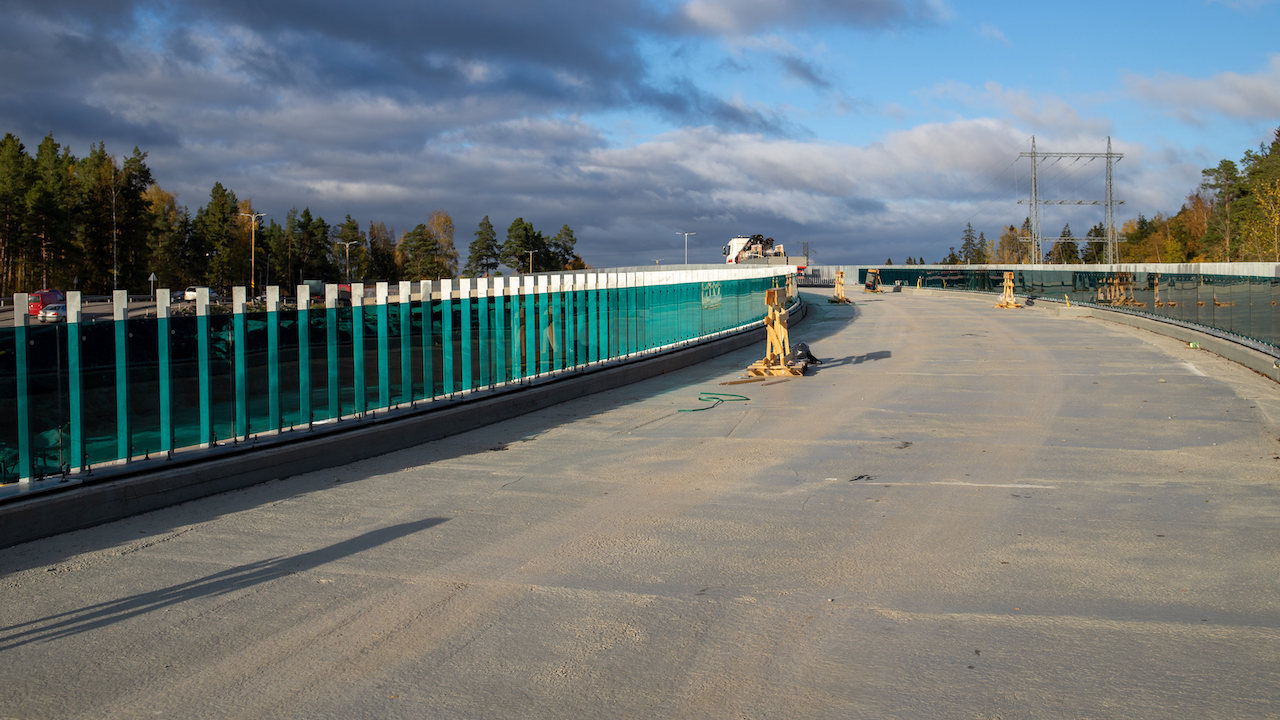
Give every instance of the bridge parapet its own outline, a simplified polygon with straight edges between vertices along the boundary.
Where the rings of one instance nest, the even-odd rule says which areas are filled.
[[[97,470],[135,464],[149,467],[231,446],[255,445],[341,423],[362,422],[436,402],[501,391],[718,338],[763,321],[765,291],[786,284],[796,269],[777,265],[587,271],[494,278],[461,278],[411,283],[313,287],[315,283],[299,285],[292,296],[273,286],[259,299],[236,287],[225,305],[205,287],[170,304],[167,289],[156,294],[159,305],[142,314],[124,292],[118,293],[110,315],[86,316],[78,293],[69,293],[67,322],[42,324],[18,312],[9,327],[0,327],[0,499],[81,483]]]
[[[1006,272],[1013,272],[1014,294],[1039,300],[1113,310],[1196,329],[1280,358],[1280,263],[1226,263],[1164,264],[1070,265],[958,265],[810,266],[800,277],[801,284],[821,285],[833,282],[836,272],[856,273],[860,283],[865,281],[868,270],[878,270],[883,285],[1001,294]]]

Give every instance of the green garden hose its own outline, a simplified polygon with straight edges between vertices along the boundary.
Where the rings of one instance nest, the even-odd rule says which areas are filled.
[[[732,402],[749,401],[748,397],[735,394],[702,391],[697,399],[702,402],[712,403],[704,407],[685,409],[680,409],[679,412],[694,412],[708,410],[713,408],[724,402]]]

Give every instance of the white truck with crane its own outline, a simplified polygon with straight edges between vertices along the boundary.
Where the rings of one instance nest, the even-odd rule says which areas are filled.
[[[792,264],[803,270],[807,265],[807,257],[788,258],[783,245],[772,238],[767,238],[760,234],[749,236],[739,236],[732,239],[723,248],[726,264]]]

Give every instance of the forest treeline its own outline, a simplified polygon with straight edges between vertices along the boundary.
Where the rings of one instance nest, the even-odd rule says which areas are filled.
[[[204,285],[223,290],[233,286],[294,285],[304,280],[390,282],[455,276],[460,272],[453,217],[439,209],[397,237],[383,221],[362,225],[349,215],[335,225],[305,209],[291,209],[282,221],[266,217],[220,182],[213,185],[207,203],[192,212],[156,182],[140,148],[121,158],[107,153],[104,142],[92,145],[86,157],[77,157],[48,134],[31,155],[17,136],[8,132],[0,142],[0,297],[48,287],[104,294],[113,289],[146,292],[152,272],[161,288]],[[1176,213],[1127,220],[1118,229],[1120,262],[1280,262],[1280,131],[1278,127],[1271,143],[1202,171],[1202,180]],[[540,272],[587,267],[575,250],[576,236],[567,224],[551,237],[516,217],[501,240],[487,215],[476,226],[461,273],[470,276],[493,275],[504,267],[513,272]],[[959,248],[951,247],[941,263],[1099,263],[1104,261],[1106,229],[1099,222],[1077,240],[1067,224],[1042,259],[1033,256],[1029,218],[1019,226],[1008,225],[994,241],[967,224]],[[908,264],[924,263],[923,257],[907,259]]]
[[[1171,215],[1160,213],[1148,218],[1141,214],[1118,227],[1117,260],[1128,263],[1239,262],[1280,262],[1280,128],[1275,129],[1271,144],[1260,144],[1256,150],[1246,150],[1239,162],[1224,159],[1215,167],[1202,170],[1201,183],[1186,199],[1179,210]],[[953,245],[940,264],[1035,263],[1034,250],[1026,239],[1031,236],[1030,219],[1025,219],[1021,226],[1006,226],[994,242],[968,224],[962,233],[959,250]],[[1076,240],[1068,223],[1059,234],[1062,239],[1052,244],[1042,261],[1048,263],[1101,263],[1105,261],[1106,228],[1099,222]],[[908,264],[924,263],[910,258]]]
[[[436,210],[397,238],[385,223],[374,221],[363,227],[349,215],[334,225],[307,209],[290,209],[282,223],[257,211],[249,199],[239,199],[231,189],[215,182],[206,204],[192,212],[156,182],[141,150],[120,159],[108,153],[103,143],[94,144],[86,157],[77,157],[48,134],[31,155],[17,136],[8,132],[0,142],[0,297],[42,288],[77,289],[90,294],[105,294],[116,288],[145,293],[150,287],[149,278],[154,272],[159,287],[207,286],[224,291],[235,285],[263,288],[271,284],[289,287],[305,280],[385,282],[453,277],[460,272],[454,221],[445,210]],[[574,248],[577,239],[568,224],[553,236],[544,235],[521,217],[513,221],[501,242],[487,215],[476,228],[462,272],[472,276],[495,274],[503,266],[514,272],[540,272],[587,267]]]

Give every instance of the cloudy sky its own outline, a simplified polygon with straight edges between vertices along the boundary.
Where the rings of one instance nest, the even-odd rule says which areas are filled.
[[[1032,3],[950,0],[368,0],[353,2],[325,0],[0,0],[0,131],[17,134],[32,152],[47,132],[80,156],[99,140],[115,155],[142,148],[158,182],[194,211],[219,181],[280,222],[291,207],[308,207],[328,220],[382,221],[402,232],[441,208],[453,215],[463,255],[481,217],[488,214],[500,233],[519,215],[549,235],[569,223],[587,262],[597,267],[684,261],[684,231],[688,231],[690,262],[721,262],[720,247],[735,234],[764,233],[792,246],[809,242],[815,263],[901,262],[909,255],[936,261],[958,242],[966,222],[992,237],[1027,214],[1030,138],[1042,152],[1100,152],[1113,142],[1119,219],[1176,211],[1207,168],[1270,140],[1280,121],[1280,3],[1276,0]],[[1042,193],[1048,200],[1102,200],[1106,163],[1062,160],[1041,165]],[[1077,236],[1103,217],[1101,206],[1045,209],[1046,233],[1069,221]]]

